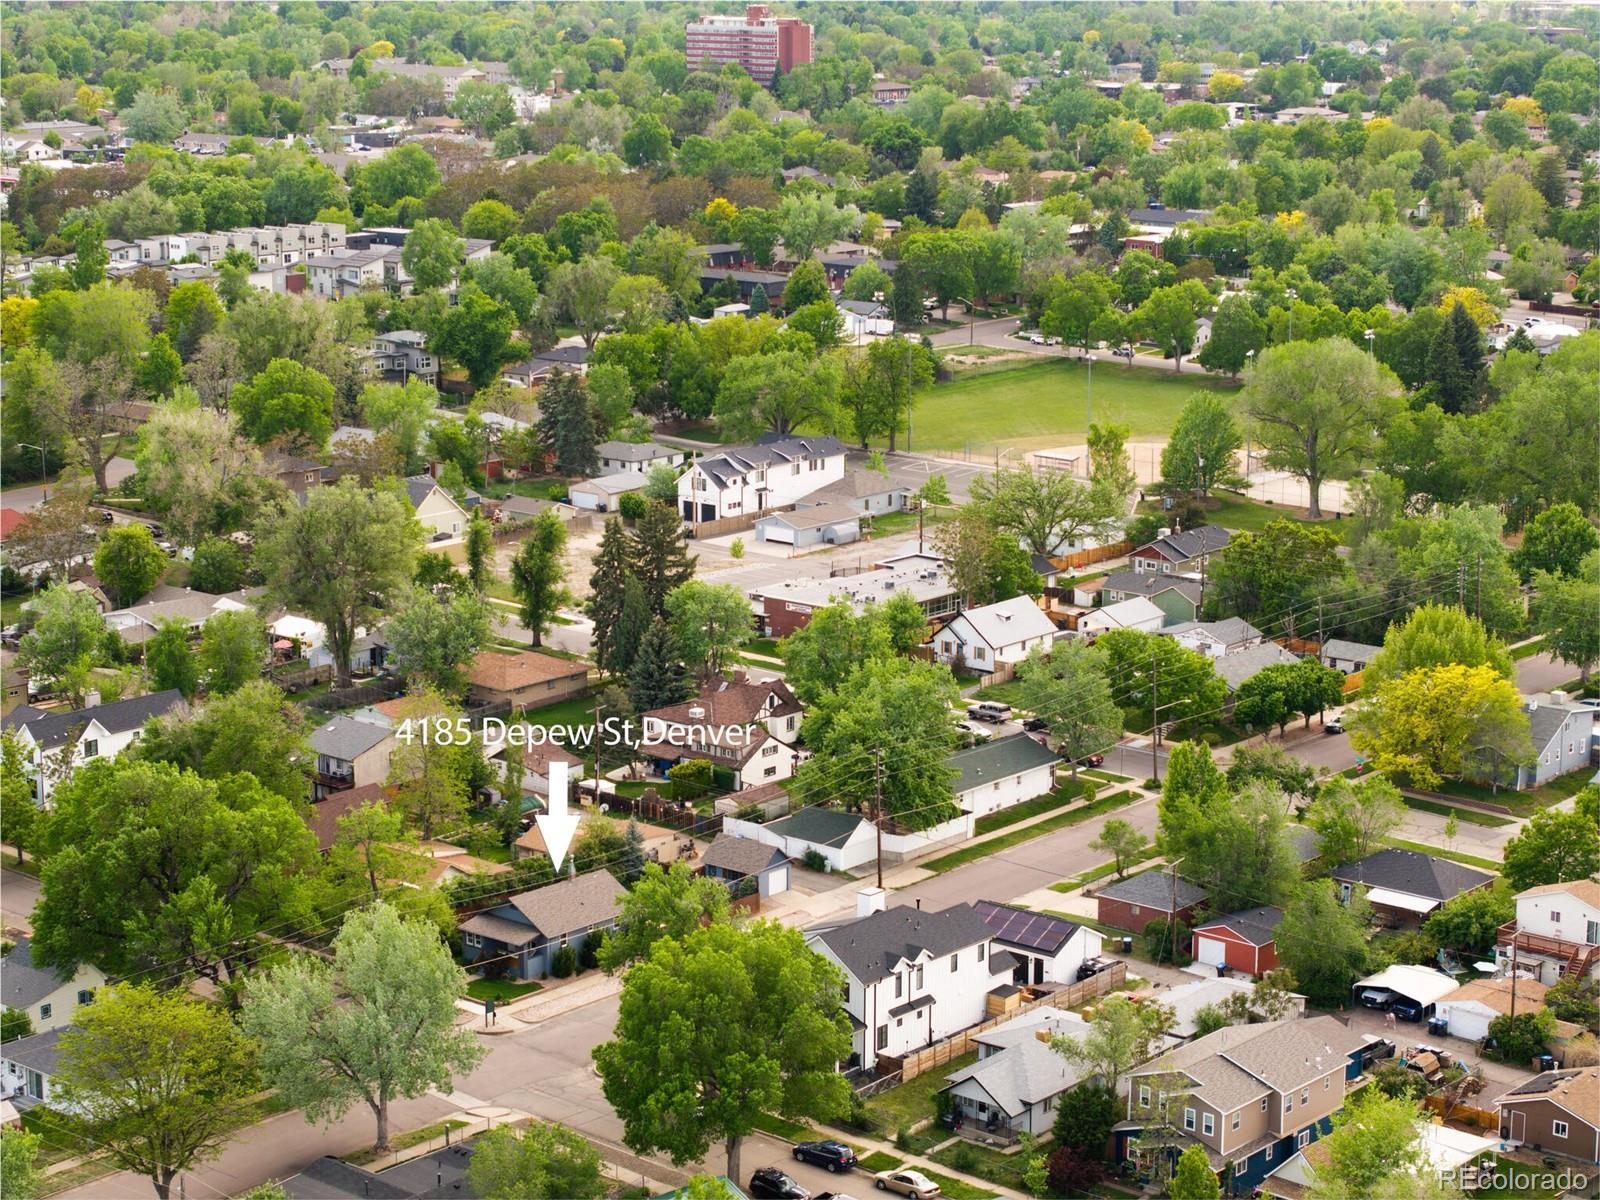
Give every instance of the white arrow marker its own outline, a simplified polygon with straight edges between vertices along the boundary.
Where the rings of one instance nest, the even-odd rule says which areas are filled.
[[[535,816],[536,825],[544,840],[551,857],[554,869],[559,872],[573,838],[582,820],[581,814],[567,812],[570,763],[555,760],[550,765],[548,812]]]

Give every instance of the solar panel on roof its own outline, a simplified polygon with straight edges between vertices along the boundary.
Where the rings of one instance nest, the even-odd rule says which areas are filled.
[[[1073,926],[1060,919],[988,902],[980,902],[976,906],[995,938],[1024,948],[1054,951],[1069,936]]]

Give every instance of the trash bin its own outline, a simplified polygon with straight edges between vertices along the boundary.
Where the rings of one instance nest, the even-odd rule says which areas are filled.
[[[1448,1022],[1446,1018],[1436,1016],[1429,1019],[1427,1027],[1429,1033],[1435,1035],[1445,1035],[1448,1031]]]

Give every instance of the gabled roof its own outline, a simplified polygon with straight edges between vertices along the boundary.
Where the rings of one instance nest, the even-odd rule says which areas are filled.
[[[1335,658],[1370,663],[1380,650],[1380,646],[1343,639],[1331,638],[1322,644],[1321,655],[1325,658]]]
[[[786,859],[784,852],[777,847],[752,839],[721,832],[702,858],[703,865],[743,876],[757,874]]]
[[[24,705],[7,715],[0,724],[5,729],[26,730],[39,748],[48,749],[65,744],[93,720],[109,733],[122,733],[141,728],[149,719],[163,715],[183,703],[182,693],[174,688],[146,695],[76,710],[48,711]]]
[[[1537,886],[1517,893],[1516,900],[1551,895],[1567,895],[1600,909],[1600,883],[1592,879],[1570,881]]]
[[[1175,563],[1183,563],[1199,555],[1209,553],[1225,547],[1232,538],[1231,532],[1217,525],[1209,524],[1191,530],[1172,533],[1137,548],[1133,553],[1142,554],[1148,551],[1159,557]]]
[[[1033,769],[1058,762],[1059,755],[1025,734],[1019,734],[995,739],[952,754],[945,761],[945,766],[959,772],[951,787],[958,794],[984,784],[1010,778]]]
[[[1150,870],[1113,883],[1099,891],[1098,897],[1132,904],[1159,912],[1171,912],[1174,895],[1174,878],[1170,873],[1159,870]],[[1177,907],[1179,911],[1205,901],[1210,893],[1178,875],[1175,882]]]
[[[985,645],[997,649],[1041,637],[1053,638],[1057,632],[1054,623],[1043,612],[1032,597],[1025,594],[1000,602],[966,610],[957,618],[957,622],[965,621]]]
[[[894,493],[909,493],[911,489],[907,486],[895,483],[877,471],[856,468],[847,470],[841,479],[817,489],[803,497],[800,504],[819,504],[826,501],[856,500]]]
[[[683,451],[652,442],[637,443],[609,440],[597,445],[595,449],[599,457],[631,462],[648,462],[658,459],[682,456]]]
[[[1521,1084],[1498,1098],[1497,1105],[1546,1101],[1561,1108],[1593,1128],[1600,1129],[1600,1067],[1591,1067],[1545,1072]]]
[[[1176,590],[1197,606],[1202,600],[1202,586],[1199,580],[1155,572],[1139,572],[1130,570],[1114,571],[1104,577],[1102,591],[1125,593],[1132,596],[1153,597],[1169,590]]]
[[[864,514],[858,509],[844,502],[825,502],[790,511],[765,514],[757,519],[757,523],[770,522],[782,524],[794,530],[807,530],[858,522]]]
[[[1008,1116],[1018,1116],[1030,1105],[1057,1095],[1081,1081],[1084,1076],[1083,1068],[1069,1062],[1046,1042],[1030,1037],[947,1076],[948,1085],[955,1086],[970,1080],[982,1088]]]
[[[519,912],[545,937],[553,937],[608,923],[616,918],[625,890],[607,870],[598,870],[514,896],[507,902]]]
[[[1273,642],[1264,642],[1236,651],[1222,654],[1212,660],[1217,675],[1222,678],[1230,692],[1237,691],[1242,684],[1269,667],[1277,665],[1292,665],[1300,660],[1297,656]]]
[[[786,683],[778,679],[759,683],[749,680],[718,680],[704,688],[695,698],[683,703],[649,711],[642,715],[670,724],[687,724],[711,726],[749,725],[762,718],[762,709],[771,701],[773,706],[766,716],[797,714],[801,711],[800,703]]]
[[[340,714],[312,732],[307,740],[315,753],[344,761],[353,761],[394,735],[388,727]]]
[[[451,504],[460,507],[453,497],[432,477],[426,475],[408,476],[404,481],[408,497],[414,509],[419,508],[434,490],[438,490]]]
[[[76,1026],[65,1026],[13,1040],[0,1047],[0,1058],[38,1072],[46,1078],[55,1074],[59,1058],[60,1040],[65,1033],[78,1031]]]
[[[1541,753],[1548,744],[1560,735],[1568,720],[1575,714],[1586,714],[1587,723],[1592,724],[1594,711],[1586,707],[1572,704],[1558,704],[1545,700],[1537,700],[1528,711],[1530,738],[1536,754]]]
[[[1256,946],[1265,946],[1275,941],[1275,932],[1283,917],[1283,910],[1274,906],[1260,906],[1213,919],[1195,927],[1194,932],[1198,933],[1205,929],[1224,928]]]
[[[387,801],[387,792],[381,784],[367,784],[332,793],[322,800],[314,803],[310,815],[310,825],[318,841],[319,849],[327,852],[334,844],[337,836],[339,818],[369,803]]]
[[[1359,861],[1334,867],[1330,873],[1332,878],[1343,882],[1360,883],[1370,888],[1377,887],[1443,902],[1463,892],[1475,889],[1492,881],[1494,875],[1449,860],[1403,849],[1390,848],[1375,853]]]
[[[1145,596],[1137,595],[1124,600],[1104,605],[1084,613],[1080,619],[1080,628],[1086,623],[1091,627],[1125,628],[1155,620],[1159,622],[1165,619],[1166,613]]]
[[[30,937],[24,936],[17,939],[11,951],[0,963],[0,994],[4,1007],[27,1010],[71,980],[72,976],[35,961],[33,944]]]
[[[854,977],[865,984],[887,978],[901,960],[914,960],[924,954],[937,959],[972,946],[989,942],[991,936],[988,926],[970,905],[963,903],[932,913],[906,905],[894,907],[815,934],[814,939],[827,946]]]
[[[698,460],[694,465],[719,487],[726,486],[729,479],[745,475],[758,468],[843,454],[844,446],[832,436],[776,438],[745,446],[731,447]]]
[[[1211,637],[1224,645],[1231,645],[1242,642],[1262,639],[1265,635],[1243,618],[1231,617],[1216,621],[1187,621],[1162,629],[1163,633],[1173,637],[1182,634],[1193,634]]]

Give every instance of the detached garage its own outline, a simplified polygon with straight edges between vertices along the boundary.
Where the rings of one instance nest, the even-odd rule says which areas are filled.
[[[762,541],[790,546],[798,551],[822,545],[843,545],[859,540],[861,512],[847,503],[829,502],[810,507],[758,517],[754,526],[757,538]]]
[[[1478,1041],[1488,1036],[1488,1025],[1496,1017],[1513,1013],[1513,998],[1516,1012],[1534,1013],[1544,1007],[1545,985],[1533,979],[1522,978],[1516,979],[1514,994],[1511,978],[1500,979],[1484,979],[1465,984],[1437,1003],[1437,1014],[1448,1022],[1447,1031],[1450,1035],[1471,1041]]]
[[[1282,909],[1271,906],[1261,906],[1215,919],[1193,929],[1193,954],[1196,961],[1214,967],[1224,967],[1235,973],[1258,977],[1278,967],[1278,958],[1275,946],[1275,931],[1283,917]]]
[[[1458,982],[1442,972],[1424,966],[1409,964],[1394,964],[1354,985],[1353,994],[1359,1004],[1361,993],[1369,990],[1392,993],[1393,1000],[1409,1000],[1419,1007],[1423,1019],[1432,1016],[1438,1002],[1457,990]]]
[[[573,484],[569,490],[569,501],[576,508],[588,511],[609,512],[616,510],[624,494],[642,490],[647,482],[647,477],[637,472],[626,471],[619,473],[588,480]]]

